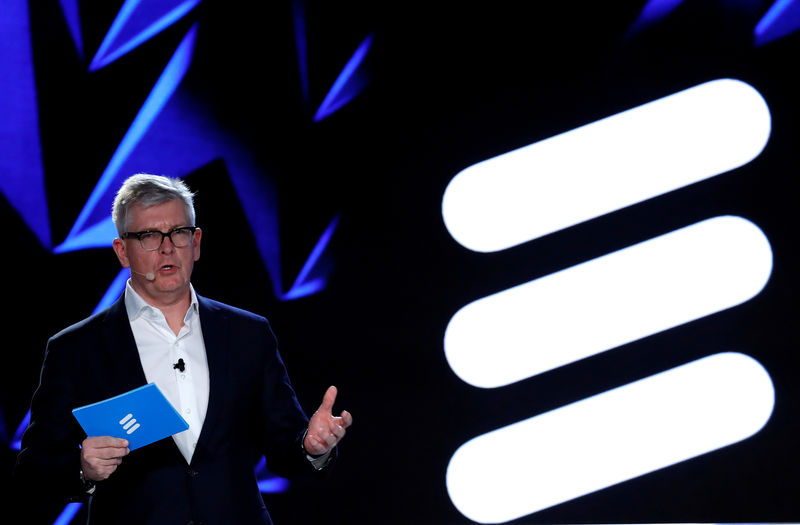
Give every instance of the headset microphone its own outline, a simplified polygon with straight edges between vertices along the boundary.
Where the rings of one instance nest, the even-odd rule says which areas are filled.
[[[155,279],[155,274],[152,272],[143,273],[130,270],[133,271],[131,272],[144,277],[149,281],[154,281]]]

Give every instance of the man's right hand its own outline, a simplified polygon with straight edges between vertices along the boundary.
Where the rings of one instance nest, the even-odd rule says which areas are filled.
[[[129,442],[124,439],[107,436],[101,436],[99,437],[88,437],[82,442],[81,457],[81,465],[85,479],[96,481],[101,481],[107,479],[116,469],[122,463],[122,458],[130,452],[128,448]]]

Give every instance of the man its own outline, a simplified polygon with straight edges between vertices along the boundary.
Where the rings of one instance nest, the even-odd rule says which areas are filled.
[[[72,500],[89,499],[89,523],[110,524],[204,523],[271,524],[256,483],[253,465],[265,454],[270,471],[286,477],[325,469],[336,454],[335,447],[353,418],[345,411],[334,417],[335,386],[329,388],[318,411],[308,421],[293,392],[268,322],[261,317],[196,295],[190,281],[194,262],[199,259],[202,231],[196,227],[192,193],[181,180],[139,173],[125,181],[115,198],[112,216],[119,235],[112,246],[122,266],[130,269],[131,276],[122,297],[112,307],[62,331],[49,340],[39,384],[32,401],[31,418],[17,462],[17,473],[22,483],[47,480],[47,485]],[[130,452],[127,440],[103,436],[85,436],[70,412],[74,408],[114,396],[153,381],[189,424],[189,430]]]

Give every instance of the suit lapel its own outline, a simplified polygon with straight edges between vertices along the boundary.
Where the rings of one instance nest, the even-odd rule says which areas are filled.
[[[202,454],[206,450],[211,450],[213,445],[218,438],[219,432],[226,426],[220,423],[226,418],[227,394],[229,387],[228,361],[226,353],[226,349],[229,343],[228,338],[227,321],[223,312],[211,302],[202,297],[198,296],[200,319],[209,372],[209,400],[206,415],[193,459]]]
[[[108,309],[105,320],[103,334],[103,345],[108,353],[107,357],[109,364],[109,377],[112,388],[120,393],[142,386],[147,383],[146,377],[140,359],[125,307],[124,294]]]

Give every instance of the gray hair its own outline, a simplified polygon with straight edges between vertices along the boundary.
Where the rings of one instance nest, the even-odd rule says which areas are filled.
[[[130,224],[130,208],[135,205],[140,205],[146,208],[179,199],[183,201],[186,217],[190,225],[195,226],[195,212],[193,202],[194,195],[181,179],[141,173],[132,176],[125,180],[115,197],[112,209],[112,219],[120,236],[127,232]]]

